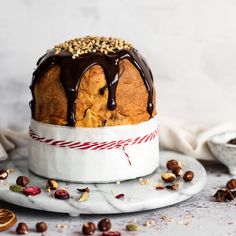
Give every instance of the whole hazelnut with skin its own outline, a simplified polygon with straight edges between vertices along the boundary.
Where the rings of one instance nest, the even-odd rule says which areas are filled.
[[[47,224],[44,222],[38,222],[35,227],[36,227],[36,231],[39,232],[45,232],[47,229]]]
[[[19,176],[16,181],[16,184],[23,187],[26,187],[28,184],[30,182],[28,177],[24,176]]]
[[[174,167],[178,166],[178,162],[175,160],[169,160],[166,165],[167,169],[172,170],[174,169],[172,168],[176,168]]]
[[[166,173],[162,173],[161,177],[163,181],[168,183],[173,182],[176,178],[176,177],[173,173],[165,172]]]
[[[19,234],[27,234],[29,230],[28,231],[28,227],[25,223],[21,222],[20,222],[17,227],[16,229],[16,233]]]
[[[106,231],[110,230],[111,226],[111,222],[109,218],[105,218],[101,220],[100,220],[98,224],[98,227],[100,231]]]
[[[236,189],[236,179],[232,179],[228,181],[226,185],[227,188],[230,189]]]
[[[0,170],[0,180],[3,180],[7,178],[8,177],[8,173],[5,169],[1,169],[3,170]]]
[[[181,176],[183,174],[183,170],[182,169],[180,166],[175,166],[175,168],[174,166],[172,170],[173,174],[175,174],[177,176]]]
[[[186,171],[183,177],[183,178],[185,182],[191,182],[194,177],[194,173],[191,171]]]
[[[82,233],[85,235],[93,235],[96,229],[96,227],[94,223],[92,222],[87,222],[87,223],[83,225],[82,229]]]

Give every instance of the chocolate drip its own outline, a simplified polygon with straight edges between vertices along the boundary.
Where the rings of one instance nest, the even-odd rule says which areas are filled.
[[[146,62],[136,50],[132,49],[133,50],[122,50],[111,54],[93,53],[85,54],[76,59],[72,59],[71,54],[67,52],[62,52],[56,55],[54,52],[49,52],[39,59],[37,63],[37,68],[33,74],[32,83],[30,87],[33,99],[30,103],[30,106],[33,119],[35,115],[35,107],[34,86],[39,81],[43,74],[55,65],[59,65],[61,70],[61,75],[60,79],[64,87],[68,101],[67,121],[69,126],[74,126],[76,122],[75,118],[76,110],[76,100],[80,81],[84,73],[94,65],[99,65],[103,68],[107,84],[100,89],[100,94],[103,95],[106,88],[108,89],[108,109],[112,110],[116,109],[116,90],[119,80],[119,60],[126,59],[130,60],[140,73],[148,92],[148,99],[147,110],[151,117],[152,116],[153,110],[153,76]]]

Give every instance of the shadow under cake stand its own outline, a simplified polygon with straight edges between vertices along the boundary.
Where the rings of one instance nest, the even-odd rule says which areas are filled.
[[[1,168],[13,168],[14,170],[8,177],[6,181],[1,181],[0,186],[0,200],[24,207],[46,211],[63,213],[67,213],[72,216],[77,216],[81,214],[112,214],[134,212],[149,210],[164,207],[178,203],[188,199],[202,190],[206,182],[207,177],[204,167],[196,160],[191,157],[173,152],[165,151],[160,151],[160,167],[152,174],[143,178],[149,179],[150,183],[146,185],[141,185],[139,179],[124,181],[120,183],[94,184],[83,184],[59,182],[59,187],[65,187],[73,197],[69,200],[58,200],[53,197],[53,191],[50,193],[47,192],[45,187],[47,179],[35,175],[28,170],[28,158],[26,153],[27,149],[17,149],[11,153],[8,161],[1,162]],[[186,183],[179,179],[180,188],[175,191],[167,189],[161,190],[156,190],[155,185],[159,183],[164,183],[161,179],[161,175],[166,169],[166,162],[171,159],[175,159],[184,163],[184,170],[192,170],[195,176],[192,182]],[[42,193],[38,195],[28,197],[20,193],[13,192],[9,189],[9,185],[15,184],[16,178],[21,175],[30,177],[30,185],[36,185],[42,188]],[[83,202],[79,202],[80,193],[78,193],[77,188],[85,188],[90,187],[90,194],[88,200]],[[124,194],[124,199],[119,199],[114,197],[119,194]]]

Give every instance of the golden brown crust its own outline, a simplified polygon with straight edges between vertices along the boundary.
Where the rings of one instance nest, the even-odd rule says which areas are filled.
[[[97,127],[134,124],[149,120],[150,116],[147,110],[147,105],[148,93],[143,81],[139,72],[130,61],[125,59],[121,61],[119,65],[120,69],[120,79],[117,87],[116,98],[117,107],[113,112],[107,108],[108,92],[106,88],[103,96],[98,92],[106,83],[105,76],[102,67],[98,65],[91,67],[83,76],[79,85],[76,109],[76,127]],[[35,120],[47,123],[61,125],[67,125],[67,100],[63,86],[60,80],[60,70],[59,66],[55,66],[42,76],[39,82],[35,85],[34,92],[36,102],[35,107]],[[152,115],[156,114],[155,107]],[[155,106],[155,95],[154,97],[154,108]]]

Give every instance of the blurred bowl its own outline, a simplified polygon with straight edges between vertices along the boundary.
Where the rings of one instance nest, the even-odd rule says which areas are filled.
[[[235,175],[236,175],[236,145],[227,143],[232,139],[235,139],[236,137],[236,131],[229,131],[227,132],[226,132],[215,135],[208,140],[208,145],[211,152],[215,158],[228,167],[230,174]]]

